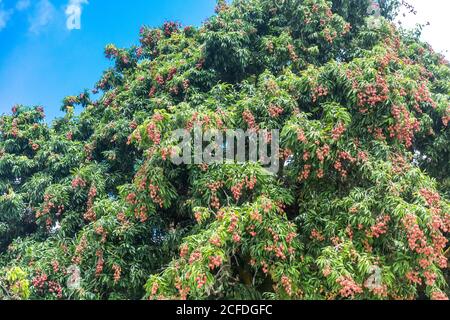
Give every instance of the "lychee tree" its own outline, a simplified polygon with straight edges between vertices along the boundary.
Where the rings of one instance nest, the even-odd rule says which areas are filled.
[[[2,117],[0,147],[0,202],[1,288],[14,298],[55,299],[221,299],[447,299],[448,285],[449,178],[450,64],[419,39],[417,33],[396,28],[392,23],[401,1],[379,1],[381,17],[374,20],[367,1],[339,0],[236,0],[231,4],[218,0],[217,13],[198,29],[169,21],[159,28],[142,27],[139,45],[125,50],[109,44],[104,53],[113,62],[93,91],[102,95],[95,102],[87,91],[62,101],[66,116],[47,126],[43,121],[41,108],[19,107]],[[193,165],[175,165],[170,158],[179,151],[171,133],[179,128],[191,131],[197,126],[205,130],[281,130],[280,171],[274,174],[255,162]],[[77,107],[84,108],[78,116],[74,111]]]

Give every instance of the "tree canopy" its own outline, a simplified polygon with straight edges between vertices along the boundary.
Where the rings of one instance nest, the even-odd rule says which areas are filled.
[[[105,56],[113,61],[93,90],[65,98],[62,105],[65,116],[47,125],[42,107],[17,106],[0,120],[0,299],[284,299],[446,299],[448,294],[448,234],[450,226],[450,64],[419,38],[419,33],[399,29],[391,22],[402,2],[395,0],[379,1],[381,17],[374,16],[368,0],[234,0],[231,5],[219,0],[215,14],[198,28],[167,22],[159,28],[141,27],[139,45],[129,48],[106,47]],[[176,165],[169,160],[177,150],[171,132],[180,128],[190,130],[195,126],[207,129],[281,130],[280,171],[274,174],[255,162],[202,165]]]

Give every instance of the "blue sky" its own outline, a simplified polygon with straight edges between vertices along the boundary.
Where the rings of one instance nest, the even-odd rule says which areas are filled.
[[[48,120],[60,115],[61,100],[66,96],[79,93],[84,89],[91,89],[109,63],[102,53],[106,44],[113,43],[120,47],[127,47],[138,43],[138,35],[141,25],[159,26],[166,20],[176,20],[185,25],[199,25],[214,12],[215,0],[70,0],[0,0],[0,113],[9,112],[14,104],[41,105],[45,107]],[[78,8],[81,12],[80,19],[81,29],[73,29],[77,24],[67,25],[68,16],[66,12],[69,5],[74,6],[76,15]]]
[[[14,104],[41,105],[45,107],[49,120],[61,114],[59,110],[61,101],[65,96],[79,93],[85,89],[91,89],[109,63],[103,56],[104,46],[110,42],[122,47],[127,47],[138,43],[138,33],[141,25],[160,26],[165,20],[175,20],[187,25],[199,25],[214,12],[215,0],[33,0],[0,0],[0,113],[9,112]],[[401,17],[404,26],[413,27],[418,22],[431,21],[432,25],[426,28],[423,37],[439,51],[443,52],[450,49],[450,38],[447,34],[450,29],[450,20],[446,17],[450,9],[450,0],[407,0],[417,8],[418,14]],[[80,13],[80,30],[76,24],[69,26],[66,12],[69,7],[76,13]]]

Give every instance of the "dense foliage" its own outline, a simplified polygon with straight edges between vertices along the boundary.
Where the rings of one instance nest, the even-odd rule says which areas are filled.
[[[401,3],[395,0],[380,1],[382,16],[374,23],[367,0],[236,0],[230,5],[218,0],[217,13],[200,28],[184,27],[169,21],[160,28],[141,28],[139,46],[126,49],[108,45],[105,52],[115,65],[104,73],[93,92],[102,92],[96,101],[89,91],[63,100],[64,117],[47,126],[42,108],[18,106],[0,119],[0,298],[9,299],[297,299],[445,299],[448,293],[447,242],[450,225],[450,65],[412,32],[397,29],[390,21]],[[170,160],[177,144],[171,137],[172,129],[191,128],[196,124],[205,129],[281,129],[281,171],[272,175],[258,163],[201,165],[174,165]]]

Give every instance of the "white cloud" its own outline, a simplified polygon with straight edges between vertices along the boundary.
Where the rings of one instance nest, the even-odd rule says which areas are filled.
[[[16,2],[15,8],[9,9],[8,10],[4,9],[4,7],[2,3],[2,0],[0,0],[0,31],[6,27],[7,23],[16,10],[21,11],[25,10],[31,5],[31,1],[29,0],[20,0]]]
[[[416,15],[409,13],[405,10],[401,13],[406,15],[404,18],[402,14],[400,17],[402,24],[405,28],[414,28],[417,23],[424,24],[429,23],[431,24],[423,29],[422,38],[430,44],[436,51],[444,53],[450,59],[450,38],[448,35],[450,28],[450,20],[447,15],[450,11],[450,1],[446,0],[407,0],[415,9],[417,13]]]
[[[54,6],[47,0],[40,0],[37,4],[33,13],[30,18],[30,25],[29,30],[33,33],[38,33],[53,20],[56,11]]]
[[[7,22],[9,19],[10,14],[6,11],[2,9],[0,9],[0,30],[1,30],[5,27],[6,27]]]
[[[81,23],[82,5],[84,4],[88,4],[88,0],[69,0],[65,13],[67,17],[66,25],[67,29],[72,30],[77,29],[77,30],[81,29]]]
[[[25,10],[29,8],[31,4],[31,1],[29,0],[19,0],[16,4],[15,8],[17,9],[15,10],[21,11]]]
[[[10,17],[12,13],[12,11],[10,10],[5,10],[2,3],[2,0],[0,0],[0,31],[4,28],[5,28]]]

